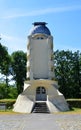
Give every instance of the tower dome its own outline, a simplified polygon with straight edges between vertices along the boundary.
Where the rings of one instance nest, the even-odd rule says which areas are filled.
[[[32,30],[30,31],[30,35],[39,34],[37,33],[42,34],[51,35],[50,31],[46,26],[47,23],[43,22],[34,22],[33,24],[34,26]]]

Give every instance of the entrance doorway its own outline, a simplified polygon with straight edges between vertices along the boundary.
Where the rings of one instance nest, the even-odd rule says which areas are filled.
[[[47,99],[46,89],[43,87],[41,86],[37,88],[36,91],[36,101],[46,101]]]

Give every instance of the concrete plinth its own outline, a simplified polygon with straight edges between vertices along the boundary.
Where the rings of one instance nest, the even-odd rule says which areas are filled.
[[[61,94],[58,90],[58,85],[56,81],[49,80],[45,80],[41,79],[39,80],[37,80],[25,81],[24,86],[24,90],[18,97],[15,104],[14,103],[14,107],[13,111],[18,112],[27,113],[31,113],[34,106],[37,101],[43,102],[42,101],[44,100],[46,103],[49,109],[50,113],[55,112],[61,111],[65,111],[69,110],[68,104],[67,103],[63,95],[64,94]],[[43,89],[41,92],[41,88],[44,88],[45,92],[43,94]],[[43,98],[41,98],[41,93],[42,95]],[[39,87],[39,92],[38,90]]]

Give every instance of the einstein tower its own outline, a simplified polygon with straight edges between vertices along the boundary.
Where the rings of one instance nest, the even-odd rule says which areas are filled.
[[[45,22],[34,22],[33,24],[33,28],[32,28],[28,37],[27,46],[27,79],[24,83],[24,89],[23,91],[18,97],[15,104],[14,103],[14,107],[13,111],[20,112],[30,113],[34,112],[39,113],[48,113],[60,111],[65,111],[69,110],[68,105],[62,93],[59,92],[58,87],[59,89],[58,83],[54,80],[55,74],[54,76],[54,72],[53,53],[53,36],[52,36],[50,31],[47,27]]]

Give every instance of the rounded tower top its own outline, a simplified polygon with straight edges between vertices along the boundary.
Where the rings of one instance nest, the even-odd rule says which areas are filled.
[[[30,32],[30,35],[38,34],[42,34],[51,35],[50,31],[46,26],[47,23],[45,22],[34,22],[33,24],[34,26]]]

